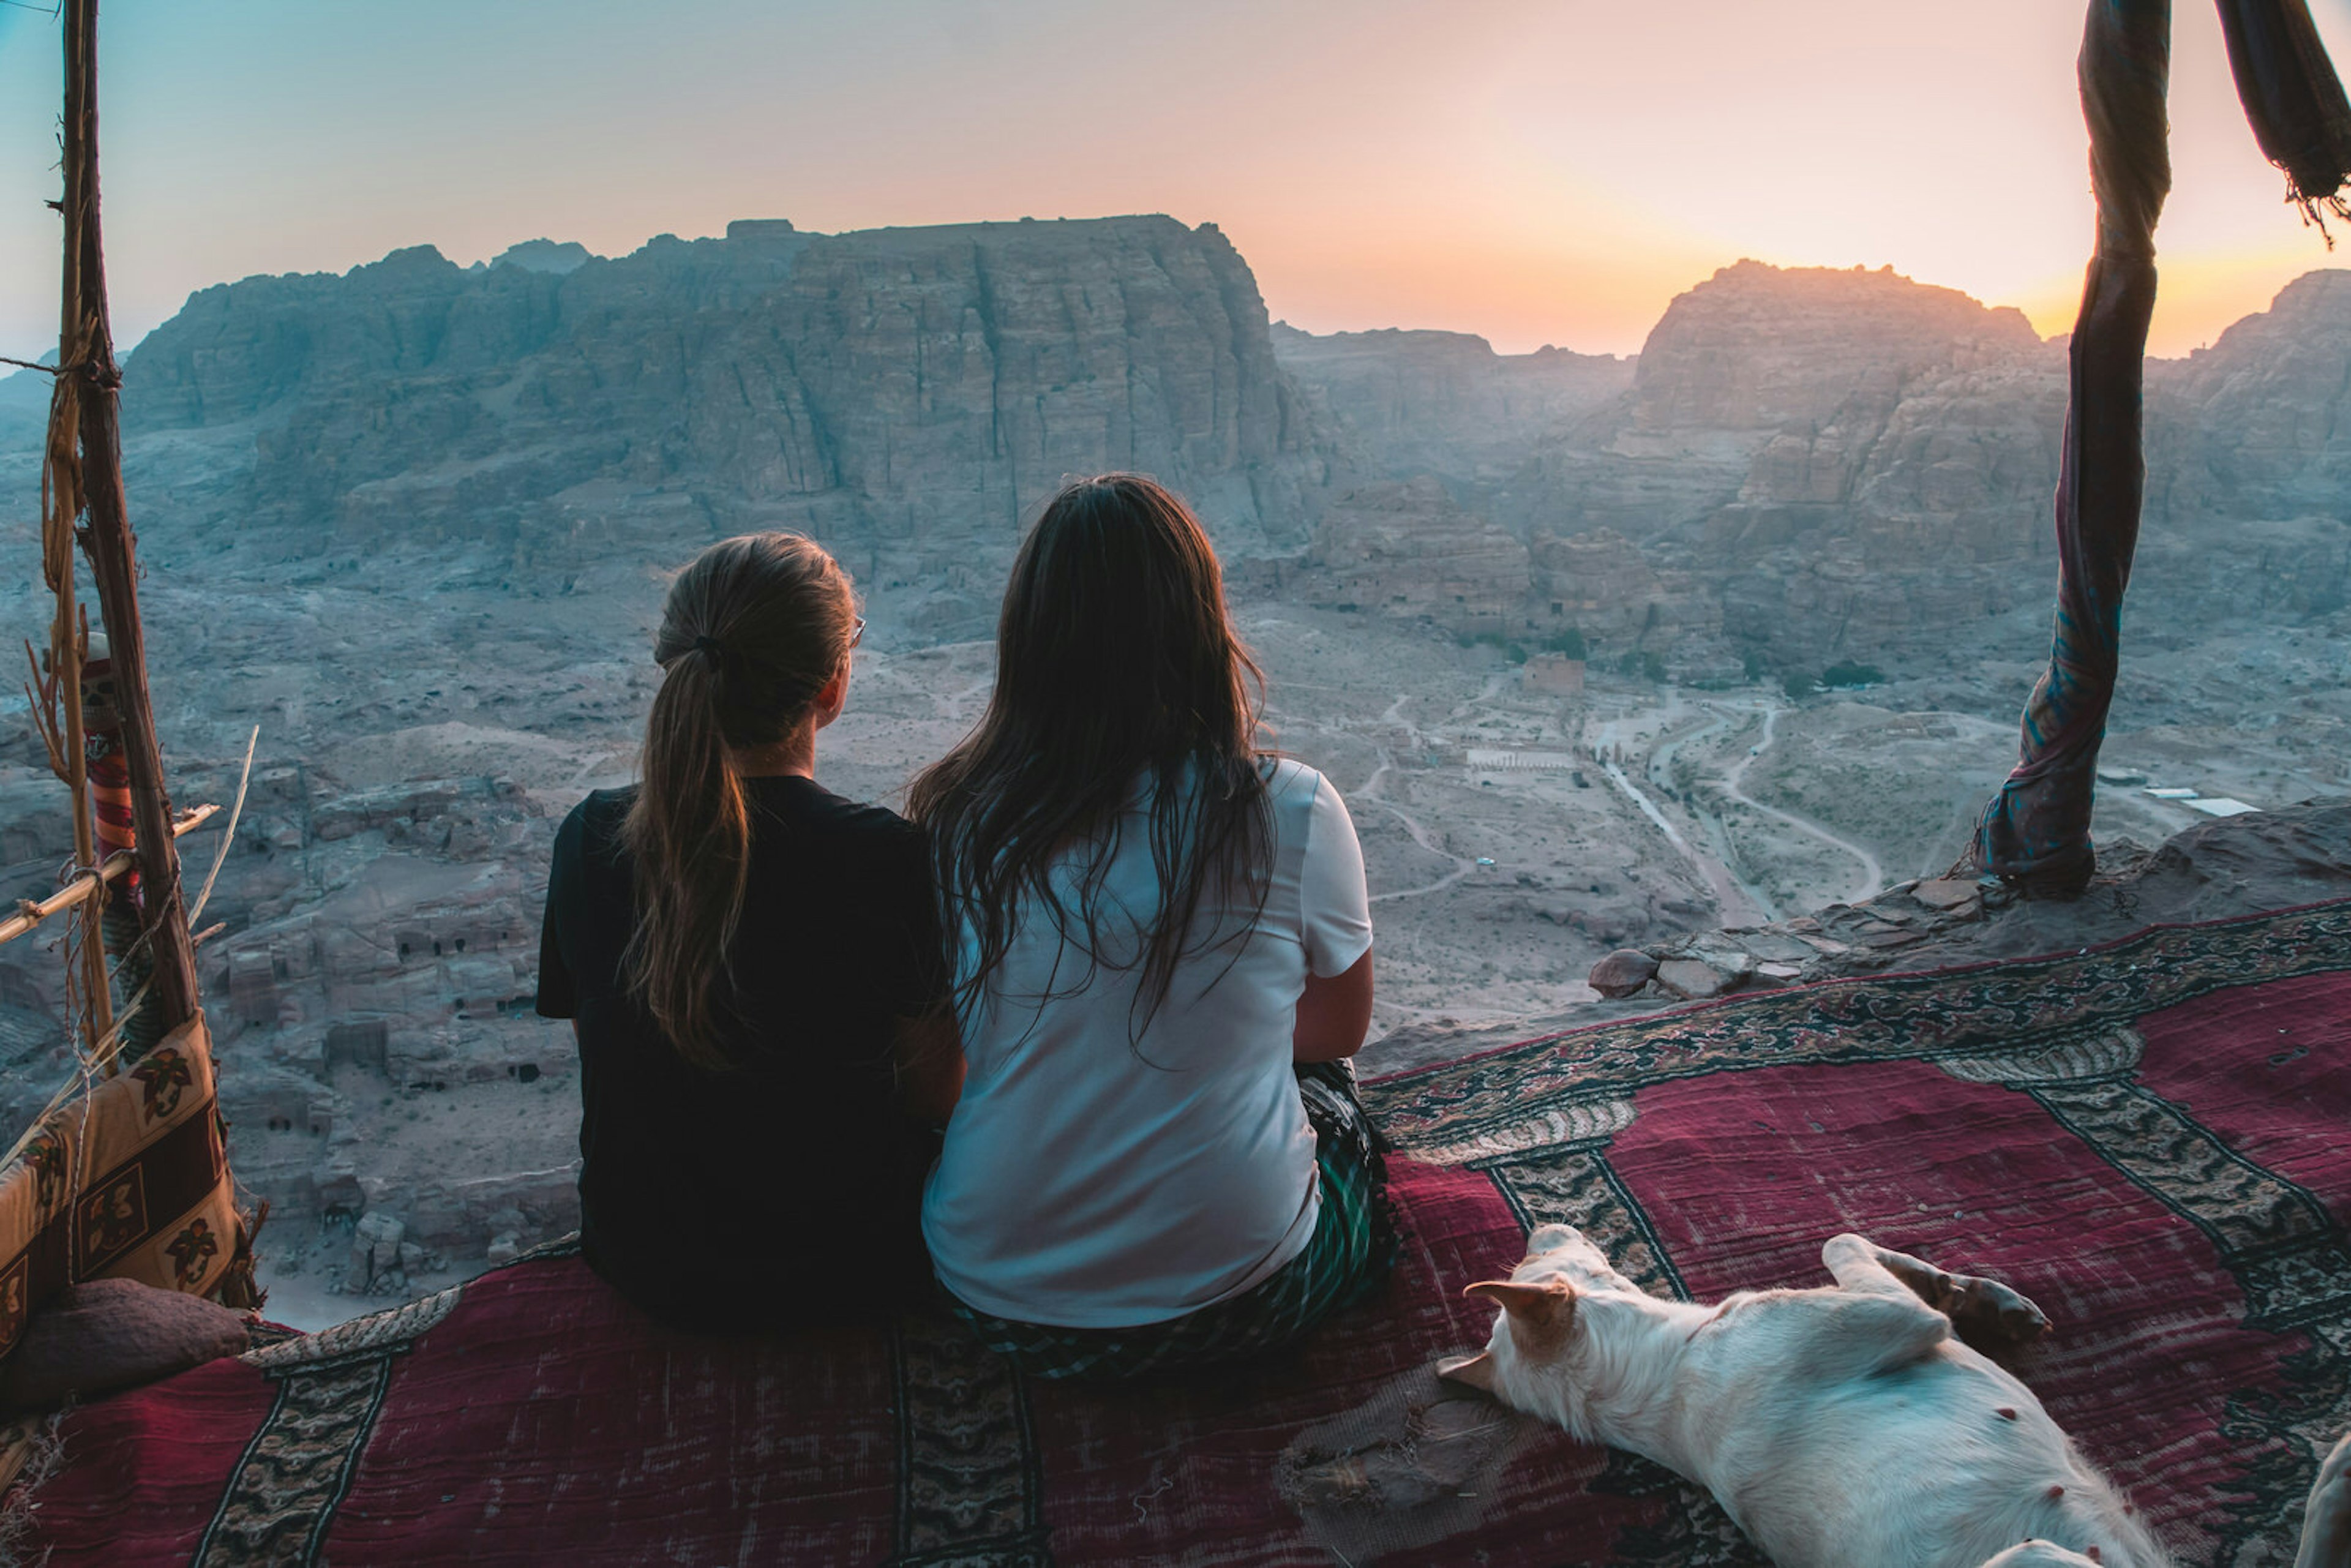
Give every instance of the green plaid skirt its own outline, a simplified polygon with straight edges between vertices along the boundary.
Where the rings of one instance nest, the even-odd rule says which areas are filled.
[[[1311,1239],[1298,1256],[1247,1291],[1171,1320],[1136,1326],[1102,1329],[1032,1324],[1001,1319],[950,1300],[954,1310],[990,1348],[1015,1358],[1031,1375],[1123,1380],[1238,1360],[1291,1344],[1329,1315],[1363,1299],[1386,1277],[1395,1252],[1395,1218],[1387,1200],[1381,1144],[1356,1095],[1352,1064],[1343,1061],[1295,1067],[1308,1119],[1317,1134],[1321,1208]]]

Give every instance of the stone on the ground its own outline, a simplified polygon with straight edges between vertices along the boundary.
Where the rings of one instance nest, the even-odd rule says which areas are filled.
[[[1740,946],[1762,964],[1801,965],[1811,961],[1816,955],[1816,949],[1802,940],[1769,930],[1740,934],[1738,938]]]
[[[1657,966],[1656,979],[1661,987],[1679,997],[1688,999],[1703,999],[1720,995],[1737,982],[1736,978],[1698,958],[1668,958]]]
[[[1629,997],[1642,989],[1658,971],[1658,962],[1647,954],[1636,949],[1619,949],[1605,956],[1594,965],[1588,977],[1590,987],[1604,998],[1614,999]]]
[[[1918,902],[1937,910],[1949,911],[1965,908],[1980,901],[1980,890],[1973,881],[1954,878],[1921,882],[1910,890],[1910,895]]]
[[[488,1243],[486,1255],[488,1265],[495,1268],[515,1261],[522,1250],[517,1238],[511,1234],[499,1234]]]
[[[382,1275],[400,1267],[400,1249],[405,1236],[406,1226],[397,1216],[382,1210],[372,1210],[358,1218],[353,1228],[347,1280],[348,1288],[356,1292],[368,1292]]]
[[[1724,976],[1728,985],[1734,985],[1750,977],[1755,972],[1756,957],[1742,947],[1708,944],[1702,939],[1690,945],[1687,955],[1706,964]]]

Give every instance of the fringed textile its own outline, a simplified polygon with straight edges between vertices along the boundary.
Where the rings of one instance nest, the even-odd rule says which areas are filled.
[[[2320,207],[2349,219],[2351,213],[2336,194],[2351,171],[2351,106],[2316,31],[2305,0],[2219,0],[2220,14],[2237,90],[2263,154],[2288,175],[2290,199],[2324,230]]]
[[[2169,45],[2169,0],[2091,0],[2078,68],[2098,214],[2097,239],[2070,350],[2070,395],[2055,507],[2060,577],[2051,661],[2022,713],[2020,761],[1980,821],[1973,852],[1980,869],[2037,891],[2071,895],[2085,885],[2095,864],[2090,831],[2095,766],[2117,675],[2120,616],[2137,538],[2145,478],[2142,432],[2144,347],[2157,287],[2152,235],[2170,183],[2165,110]],[[2220,16],[2241,99],[2263,152],[2288,174],[2292,197],[2314,222],[2322,206],[2351,218],[2336,193],[2351,169],[2351,109],[2303,0],[2220,0]]]
[[[1532,1225],[1573,1223],[1644,1289],[1709,1301],[1733,1291],[1825,1282],[1820,1244],[1843,1229],[2024,1290],[2057,1325],[2013,1366],[2085,1453],[2133,1495],[2184,1568],[2286,1563],[2319,1458],[2351,1421],[2351,903],[2148,933],[2110,947],[1933,975],[1869,977],[1621,1021],[1362,1085],[1405,1223],[1395,1271],[1373,1297],[1264,1363],[1112,1386],[1028,1377],[946,1313],[785,1334],[697,1335],[660,1328],[558,1246],[434,1297],[82,1406],[63,1423],[67,1464],[40,1490],[23,1551],[56,1568],[405,1563],[632,1568],[649,1562],[982,1568],[1144,1563],[1204,1568],[1484,1563],[1489,1568],[1764,1568],[1719,1506],[1667,1471],[1438,1385],[1432,1364],[1486,1342],[1494,1311],[1462,1288],[1510,1270]]]
[[[2053,891],[2073,893],[2086,883],[2095,862],[2089,832],[2095,766],[2117,672],[2120,615],[2137,536],[2144,484],[2141,436],[2143,357],[2157,286],[2152,234],[2170,183],[2166,113],[2170,26],[2169,0],[2092,0],[2078,68],[2098,216],[2097,240],[2070,348],[2070,390],[2055,510],[2060,576],[2051,661],[2023,710],[2020,761],[1980,822],[1975,851],[1981,870]]]

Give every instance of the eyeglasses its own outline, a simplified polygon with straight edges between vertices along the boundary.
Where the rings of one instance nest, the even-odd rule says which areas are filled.
[[[866,619],[856,616],[852,636],[847,646],[853,649],[860,644],[867,624]]]

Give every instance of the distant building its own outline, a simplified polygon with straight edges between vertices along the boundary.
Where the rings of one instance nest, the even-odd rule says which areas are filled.
[[[1555,653],[1536,653],[1530,657],[1523,669],[1523,683],[1528,689],[1552,695],[1569,695],[1581,694],[1584,688],[1584,661]]]

